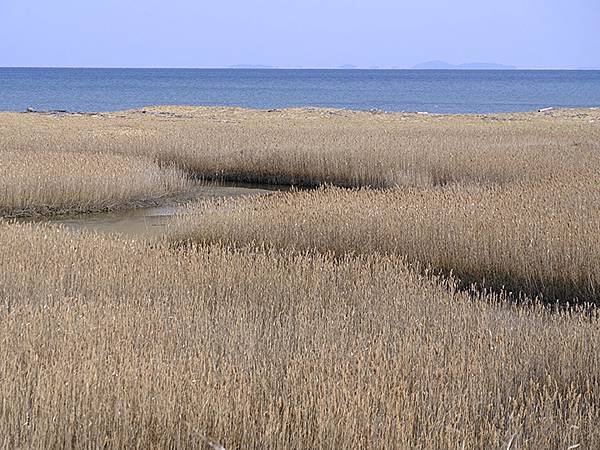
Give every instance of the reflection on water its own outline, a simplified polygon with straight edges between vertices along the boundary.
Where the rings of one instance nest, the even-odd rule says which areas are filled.
[[[183,204],[174,204],[166,206],[150,207],[119,211],[73,215],[69,216],[59,216],[41,219],[33,219],[37,222],[43,222],[63,225],[67,228],[75,230],[93,230],[106,233],[116,233],[128,235],[140,235],[146,237],[160,236],[174,215],[182,212],[186,209]],[[264,195],[279,191],[291,189],[286,186],[271,186],[229,183],[225,184],[217,184],[200,186],[187,196],[186,201],[202,199],[256,195]]]
[[[87,214],[65,217],[50,218],[45,222],[57,224],[61,224],[70,229],[88,229],[101,232],[140,235],[159,235],[167,224],[171,217],[184,208],[181,206],[168,206],[166,207],[158,207],[144,208],[114,212]]]

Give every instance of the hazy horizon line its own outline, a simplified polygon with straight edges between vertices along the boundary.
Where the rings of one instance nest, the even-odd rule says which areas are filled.
[[[363,70],[399,70],[422,71],[513,71],[525,70],[534,71],[557,71],[561,70],[578,71],[595,71],[600,70],[600,67],[545,67],[541,68],[535,67],[495,68],[471,68],[467,67],[459,68],[426,68],[404,67],[377,67],[357,66],[351,67],[337,66],[333,67],[329,66],[319,67],[285,66],[251,65],[241,65],[219,66],[110,66],[88,66],[84,65],[80,66],[76,65],[38,66],[33,65],[17,66],[8,66],[0,65],[0,69],[122,69],[129,70],[145,69],[168,70],[338,70],[342,71]]]

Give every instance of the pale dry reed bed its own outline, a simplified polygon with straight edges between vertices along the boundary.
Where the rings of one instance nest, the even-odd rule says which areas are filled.
[[[427,116],[397,113],[376,114],[365,112],[314,109],[262,111],[233,108],[157,107],[139,110],[91,115],[0,114],[0,150],[45,152],[57,150],[81,153],[109,152],[140,156],[175,164],[197,175],[255,182],[306,185],[330,183],[348,186],[442,185],[452,183],[489,185],[544,178],[549,175],[565,174],[578,177],[581,166],[600,167],[600,110],[562,110],[550,112],[477,116]]]
[[[493,295],[472,299],[444,282],[415,275],[398,257],[368,256],[333,258],[329,256],[203,246],[175,250],[164,244],[129,241],[38,226],[0,223],[0,292],[3,304],[0,310],[0,446],[10,448],[129,448],[204,447],[209,440],[232,448],[566,448],[574,444],[588,449],[600,447],[600,330],[597,317],[573,312],[551,313],[537,306],[516,307]]]
[[[551,297],[597,301],[598,276],[598,187],[593,185],[600,172],[600,112],[596,110],[487,116],[427,117],[411,114],[378,114],[324,110],[257,111],[215,108],[150,108],[146,110],[90,115],[0,114],[1,214],[117,208],[185,191],[187,175],[309,185],[330,182],[342,185],[404,186],[386,191],[329,189],[250,200],[209,202],[190,207],[201,214],[181,219],[166,241],[136,242],[39,226],[0,223],[0,380],[0,417],[0,446],[34,448],[130,447],[203,447],[211,440],[232,448],[536,448],[599,447],[600,330],[596,310],[552,312],[527,300],[514,306],[502,294],[464,293],[453,283],[408,267],[403,258],[494,285],[506,284]]]
[[[452,272],[466,283],[477,282],[489,287],[523,291],[531,295],[543,294],[548,301],[600,303],[600,188],[595,178],[565,182],[559,180],[549,181],[541,185],[514,185],[509,188],[490,188],[455,186],[429,189],[349,190],[334,188],[279,194],[270,197],[235,200],[207,201],[192,205],[178,219],[171,232],[173,239],[209,243],[269,245],[290,250],[313,250],[365,254],[376,252],[403,256],[447,273]]]
[[[21,216],[121,209],[155,203],[165,198],[184,193],[190,189],[191,184],[186,175],[175,167],[162,167],[152,161],[125,155],[105,153],[81,153],[49,151],[17,151],[1,150],[0,155],[0,216]]]

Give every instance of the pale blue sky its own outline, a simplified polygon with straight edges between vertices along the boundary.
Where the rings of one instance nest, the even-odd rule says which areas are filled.
[[[260,64],[284,67],[335,67],[345,64],[361,66],[408,67],[423,61],[438,59],[452,63],[473,62],[491,62],[515,65],[522,68],[557,68],[600,67],[600,0],[424,0],[404,1],[382,0],[215,0],[210,2],[195,0],[0,0],[0,66],[149,67],[225,67],[236,64]]]

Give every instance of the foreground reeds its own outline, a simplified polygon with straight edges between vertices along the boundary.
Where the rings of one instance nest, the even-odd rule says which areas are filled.
[[[414,274],[399,257],[368,256],[335,258],[320,255],[202,246],[176,250],[164,244],[127,241],[39,226],[0,224],[0,291],[3,303],[0,312],[0,398],[0,446],[14,448],[130,448],[203,447],[208,440],[232,448],[532,448],[599,447],[600,331],[597,317],[573,312],[551,313],[537,306],[514,306],[495,295],[469,297],[446,282]]]
[[[44,225],[0,224],[0,448],[201,448],[215,442],[229,448],[600,448],[600,332],[598,311],[591,306],[549,307],[530,297],[541,294],[544,301],[599,303],[599,241],[600,110],[460,117],[436,117],[323,110],[256,111],[212,108],[149,108],[145,110],[91,115],[0,114],[0,217],[125,208],[158,201],[189,189],[189,178],[201,177],[311,185],[373,186],[388,190],[330,188],[252,199],[210,201],[191,206],[161,240],[147,241],[74,233]],[[495,291],[462,290],[472,282]]]
[[[600,188],[594,179],[566,183],[557,181],[540,186],[514,186],[509,189],[467,188],[458,186],[444,189],[421,189],[365,190],[351,191],[335,188],[305,192],[283,193],[270,197],[200,202],[181,215],[172,231],[175,239],[210,243],[270,245],[290,250],[310,250],[331,251],[337,254],[378,252],[403,256],[446,273],[453,273],[466,284],[474,282],[490,287],[543,295],[547,301],[600,303],[600,213]]]

